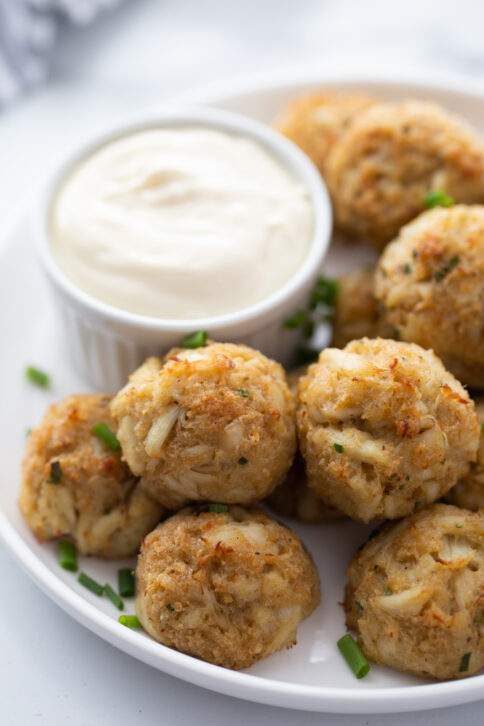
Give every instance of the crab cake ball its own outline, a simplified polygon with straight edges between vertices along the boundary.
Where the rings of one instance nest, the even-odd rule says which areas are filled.
[[[460,678],[476,673],[484,667],[484,514],[471,513],[449,505],[436,504],[397,524],[386,525],[381,533],[360,550],[349,566],[345,605],[348,627],[356,632],[365,655],[376,662],[421,676],[441,679]]]
[[[320,600],[318,575],[310,556],[294,533],[271,519],[258,509],[247,510],[237,506],[211,505],[207,507],[188,508],[167,520],[144,540],[136,571],[137,589],[136,612],[145,630],[163,644],[215,664],[234,669],[245,668],[276,651],[295,645],[297,625],[316,608]]]
[[[283,482],[276,487],[266,502],[274,511],[282,516],[291,517],[305,523],[314,524],[342,517],[341,513],[324,503],[308,485],[303,459],[298,451],[292,466]],[[307,366],[301,366],[287,372],[287,380],[292,392],[296,394],[299,379],[307,373]]]
[[[43,541],[65,536],[73,538],[82,554],[111,558],[124,558],[136,553],[143,538],[160,520],[164,512],[163,507],[142,491],[137,480],[121,460],[120,453],[109,448],[91,433],[93,426],[101,422],[114,429],[114,424],[109,412],[110,397],[103,395],[76,395],[50,407],[41,423],[30,435],[23,463],[23,475],[20,499],[20,508],[29,526],[39,540]]]
[[[322,174],[325,173],[328,155],[336,142],[358,113],[367,108],[373,103],[373,99],[363,94],[350,93],[321,92],[303,95],[290,102],[276,121],[276,128],[302,149],[310,158]]]
[[[377,104],[360,113],[334,148],[328,160],[328,179],[333,198],[337,226],[356,236],[367,238],[381,247],[398,233],[400,227],[418,215],[424,208],[426,195],[431,191],[443,191],[459,202],[476,203],[484,201],[484,144],[462,121],[448,114],[438,106],[418,101]]]
[[[267,504],[277,513],[282,516],[291,517],[308,524],[317,524],[327,521],[341,518],[342,514],[334,508],[328,505],[317,496],[314,490],[308,486],[303,459],[298,453],[293,465],[283,483],[276,488],[267,500]]]
[[[350,343],[342,350],[329,347],[321,353],[318,362],[310,367],[307,375],[300,380],[298,391],[298,426],[301,449],[305,459],[309,484],[324,501],[355,519],[367,522],[376,518],[399,518],[443,496],[469,469],[476,456],[480,430],[473,403],[462,385],[449,373],[433,353],[416,345],[381,339],[364,339]]]
[[[332,343],[335,347],[342,348],[349,342],[364,337],[374,338],[379,337],[393,338],[394,331],[389,324],[385,323],[382,318],[379,304],[374,293],[374,268],[362,268],[338,278],[338,289],[333,318],[333,336]]]
[[[476,410],[481,427],[480,440],[476,463],[471,464],[470,470],[466,476],[464,476],[456,486],[452,488],[448,494],[447,499],[450,503],[460,507],[474,511],[480,509],[484,509],[484,405],[484,397],[475,401]]]
[[[449,209],[438,208],[427,212],[402,229],[397,239],[384,251],[377,267],[375,293],[382,305],[385,320],[398,331],[400,338],[433,349],[447,367],[464,383],[477,388],[484,388],[484,206],[470,206],[460,205]]]
[[[210,343],[196,350],[174,349],[162,360],[151,358],[132,375],[128,384],[113,400],[111,410],[118,423],[118,435],[125,459],[134,473],[142,477],[145,490],[167,507],[177,508],[191,501],[212,501],[228,503],[250,503],[265,498],[284,477],[292,464],[296,446],[293,397],[289,390],[282,367],[258,352],[242,345]]]

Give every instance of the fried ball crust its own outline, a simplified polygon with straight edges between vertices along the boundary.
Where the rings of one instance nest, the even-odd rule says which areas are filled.
[[[484,201],[484,144],[464,122],[454,117],[436,105],[418,101],[376,104],[361,112],[335,146],[328,160],[327,177],[333,199],[336,222],[339,228],[351,234],[368,239],[381,248],[396,235],[401,227],[423,211],[426,195],[431,191],[444,191],[458,202],[477,203]]]
[[[141,476],[144,489],[168,508],[177,508],[192,501],[210,501],[247,504],[263,499],[284,478],[292,463],[296,447],[294,401],[281,366],[260,353],[245,346],[226,343],[211,343],[195,350],[173,349],[163,361],[152,357],[132,375],[128,384],[113,400],[111,410],[118,424],[118,435],[125,459],[134,473]]]
[[[44,541],[64,536],[72,538],[82,554],[110,558],[123,558],[136,554],[144,536],[159,522],[164,512],[163,507],[142,491],[137,480],[122,461],[119,454],[109,449],[90,432],[95,423],[104,422],[113,429],[114,424],[109,412],[110,397],[105,395],[73,395],[50,407],[40,425],[30,434],[23,463],[23,474],[20,498],[20,508],[29,526],[39,540]]]
[[[386,248],[379,261],[375,281],[375,293],[382,306],[385,322],[397,330],[400,338],[433,349],[446,365],[463,383],[482,389],[484,384],[484,206],[459,205],[448,209],[441,208],[428,211],[402,229],[398,238]]]
[[[480,398],[475,401],[476,410],[481,427],[480,440],[476,463],[471,464],[470,472],[461,479],[457,485],[451,489],[447,496],[447,500],[452,504],[473,511],[480,509],[484,509],[484,432],[483,428],[484,424],[484,398]]]
[[[370,97],[362,94],[334,92],[330,91],[306,94],[290,101],[275,123],[275,127],[304,151],[323,175],[325,175],[328,156],[337,141],[352,122],[356,115],[371,105],[375,101]]]
[[[295,645],[297,625],[316,608],[320,600],[318,575],[311,557],[295,534],[257,509],[244,509],[238,506],[232,506],[220,513],[205,511],[203,507],[187,508],[169,519],[145,538],[136,570],[137,591],[136,612],[145,630],[154,638],[163,644],[215,664],[234,669],[244,668],[277,651]]]
[[[388,338],[394,337],[395,330],[382,319],[380,307],[374,293],[374,276],[375,272],[373,268],[361,268],[338,278],[338,289],[333,318],[333,329],[332,346],[342,348],[350,342],[364,337],[373,338],[379,337]]]
[[[399,518],[441,497],[465,474],[476,457],[480,430],[473,403],[462,385],[449,373],[433,353],[416,345],[389,340],[365,338],[348,344],[343,350],[331,348],[322,351],[317,362],[300,381],[298,389],[298,432],[309,484],[324,501],[355,519],[367,522],[380,517],[390,519]]]
[[[449,505],[436,504],[396,524],[386,525],[380,533],[360,550],[349,566],[345,603],[348,627],[357,632],[362,650],[370,660],[424,677],[440,679],[461,678],[479,672],[484,666],[484,513],[472,513]]]

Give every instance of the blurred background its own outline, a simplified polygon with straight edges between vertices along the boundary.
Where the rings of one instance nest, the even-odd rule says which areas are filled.
[[[484,74],[484,4],[475,0],[408,0],[391,4],[386,0],[203,0],[0,0],[0,211],[3,217],[32,191],[50,163],[63,154],[64,148],[90,129],[134,109],[157,104],[185,90],[255,72],[281,72],[284,68],[308,67],[335,72],[340,68],[396,73],[434,73],[471,78],[480,81]]]

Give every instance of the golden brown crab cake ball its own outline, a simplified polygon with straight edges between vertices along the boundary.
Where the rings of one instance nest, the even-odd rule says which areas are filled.
[[[277,651],[295,645],[297,627],[317,606],[320,600],[318,575],[312,559],[297,536],[290,530],[271,519],[260,510],[220,505],[187,508],[167,520],[144,540],[136,571],[137,590],[136,612],[145,630],[154,638],[163,644],[215,664],[234,669],[244,668]]]
[[[362,94],[352,93],[332,92],[328,91],[306,94],[289,102],[276,121],[276,128],[297,145],[307,154],[321,173],[325,173],[328,156],[334,145],[358,113],[370,106],[375,101],[370,97]]]
[[[480,430],[473,403],[462,385],[448,372],[433,352],[412,344],[380,339],[364,339],[350,343],[342,350],[329,347],[321,353],[318,362],[310,367],[307,375],[300,380],[298,392],[298,426],[300,445],[305,460],[309,484],[324,501],[355,519],[367,522],[377,518],[399,518],[443,496],[469,469],[476,456]]]
[[[39,426],[30,434],[23,463],[23,474],[20,498],[20,508],[29,526],[39,540],[44,541],[62,537],[71,537],[82,554],[111,558],[122,558],[136,554],[144,536],[159,522],[164,512],[163,507],[141,490],[138,480],[121,460],[120,452],[109,447],[91,432],[97,423],[106,424],[113,432],[114,422],[109,411],[110,397],[105,395],[73,395],[50,407]],[[115,437],[112,446],[117,447]]]
[[[211,343],[195,350],[174,349],[162,360],[151,358],[132,375],[128,384],[113,400],[111,410],[118,423],[118,435],[125,459],[133,472],[142,477],[145,490],[167,507],[177,508],[191,501],[210,501],[247,504],[265,498],[284,477],[292,464],[296,446],[294,401],[281,366],[258,352],[246,346],[226,343]]]
[[[448,501],[456,506],[475,511],[479,509],[484,509],[484,398],[480,398],[475,401],[476,410],[481,427],[480,440],[477,456],[477,460],[472,464],[470,470],[467,475],[462,478],[456,486],[451,489],[447,496]]]
[[[282,516],[291,517],[305,523],[314,524],[334,519],[341,518],[342,514],[335,509],[324,503],[308,485],[303,458],[297,451],[293,464],[283,482],[276,487],[268,499],[267,504],[276,512]],[[287,372],[287,378],[288,384],[292,392],[296,395],[299,379],[307,373],[308,366],[301,366]]]
[[[432,191],[443,191],[458,202],[475,203],[484,201],[484,144],[465,123],[444,111],[439,106],[419,101],[407,101],[400,103],[378,103],[359,114],[333,150],[328,162],[328,179],[333,198],[337,226],[351,234],[368,239],[380,247],[396,236],[400,228],[424,209],[426,195]]]
[[[338,278],[338,289],[333,318],[333,330],[332,345],[342,349],[348,342],[365,337],[372,338],[378,337],[393,338],[396,331],[382,319],[380,307],[374,293],[374,278],[375,270],[371,268],[361,268]]]
[[[314,490],[308,486],[303,457],[297,453],[294,463],[284,481],[273,491],[266,503],[277,513],[282,516],[294,518],[308,524],[317,524],[331,520],[340,519],[343,515],[336,509],[328,505],[317,496]]]
[[[397,330],[400,338],[433,349],[447,367],[465,384],[478,388],[484,388],[484,206],[471,206],[460,205],[447,209],[440,208],[428,211],[402,229],[398,238],[386,248],[379,261],[375,283],[375,293],[381,304],[386,322]]]
[[[460,678],[479,672],[484,666],[484,513],[472,513],[449,505],[436,504],[395,524],[387,525],[357,553],[349,567],[345,603],[348,627],[356,632],[363,651],[370,660],[421,676],[441,679]]]

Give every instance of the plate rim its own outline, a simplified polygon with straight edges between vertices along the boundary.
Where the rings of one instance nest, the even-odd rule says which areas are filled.
[[[22,568],[51,599],[79,623],[124,652],[174,677],[222,694],[269,705],[301,710],[348,714],[393,713],[423,710],[479,701],[484,697],[484,675],[477,675],[461,680],[367,689],[306,685],[225,669],[171,649],[126,628],[73,590],[40,560],[10,522],[4,512],[0,511],[0,539]],[[453,74],[432,73],[409,75],[404,73],[369,71],[356,72],[349,69],[327,74],[321,69],[306,66],[295,69],[241,75],[230,81],[215,82],[198,89],[181,93],[156,106],[151,105],[151,109],[187,103],[209,105],[227,100],[232,97],[293,85],[366,85],[379,84],[416,86],[424,90],[456,93],[484,99],[484,84]],[[28,213],[30,205],[24,202],[12,210],[0,238],[0,255],[5,254],[14,231]]]

